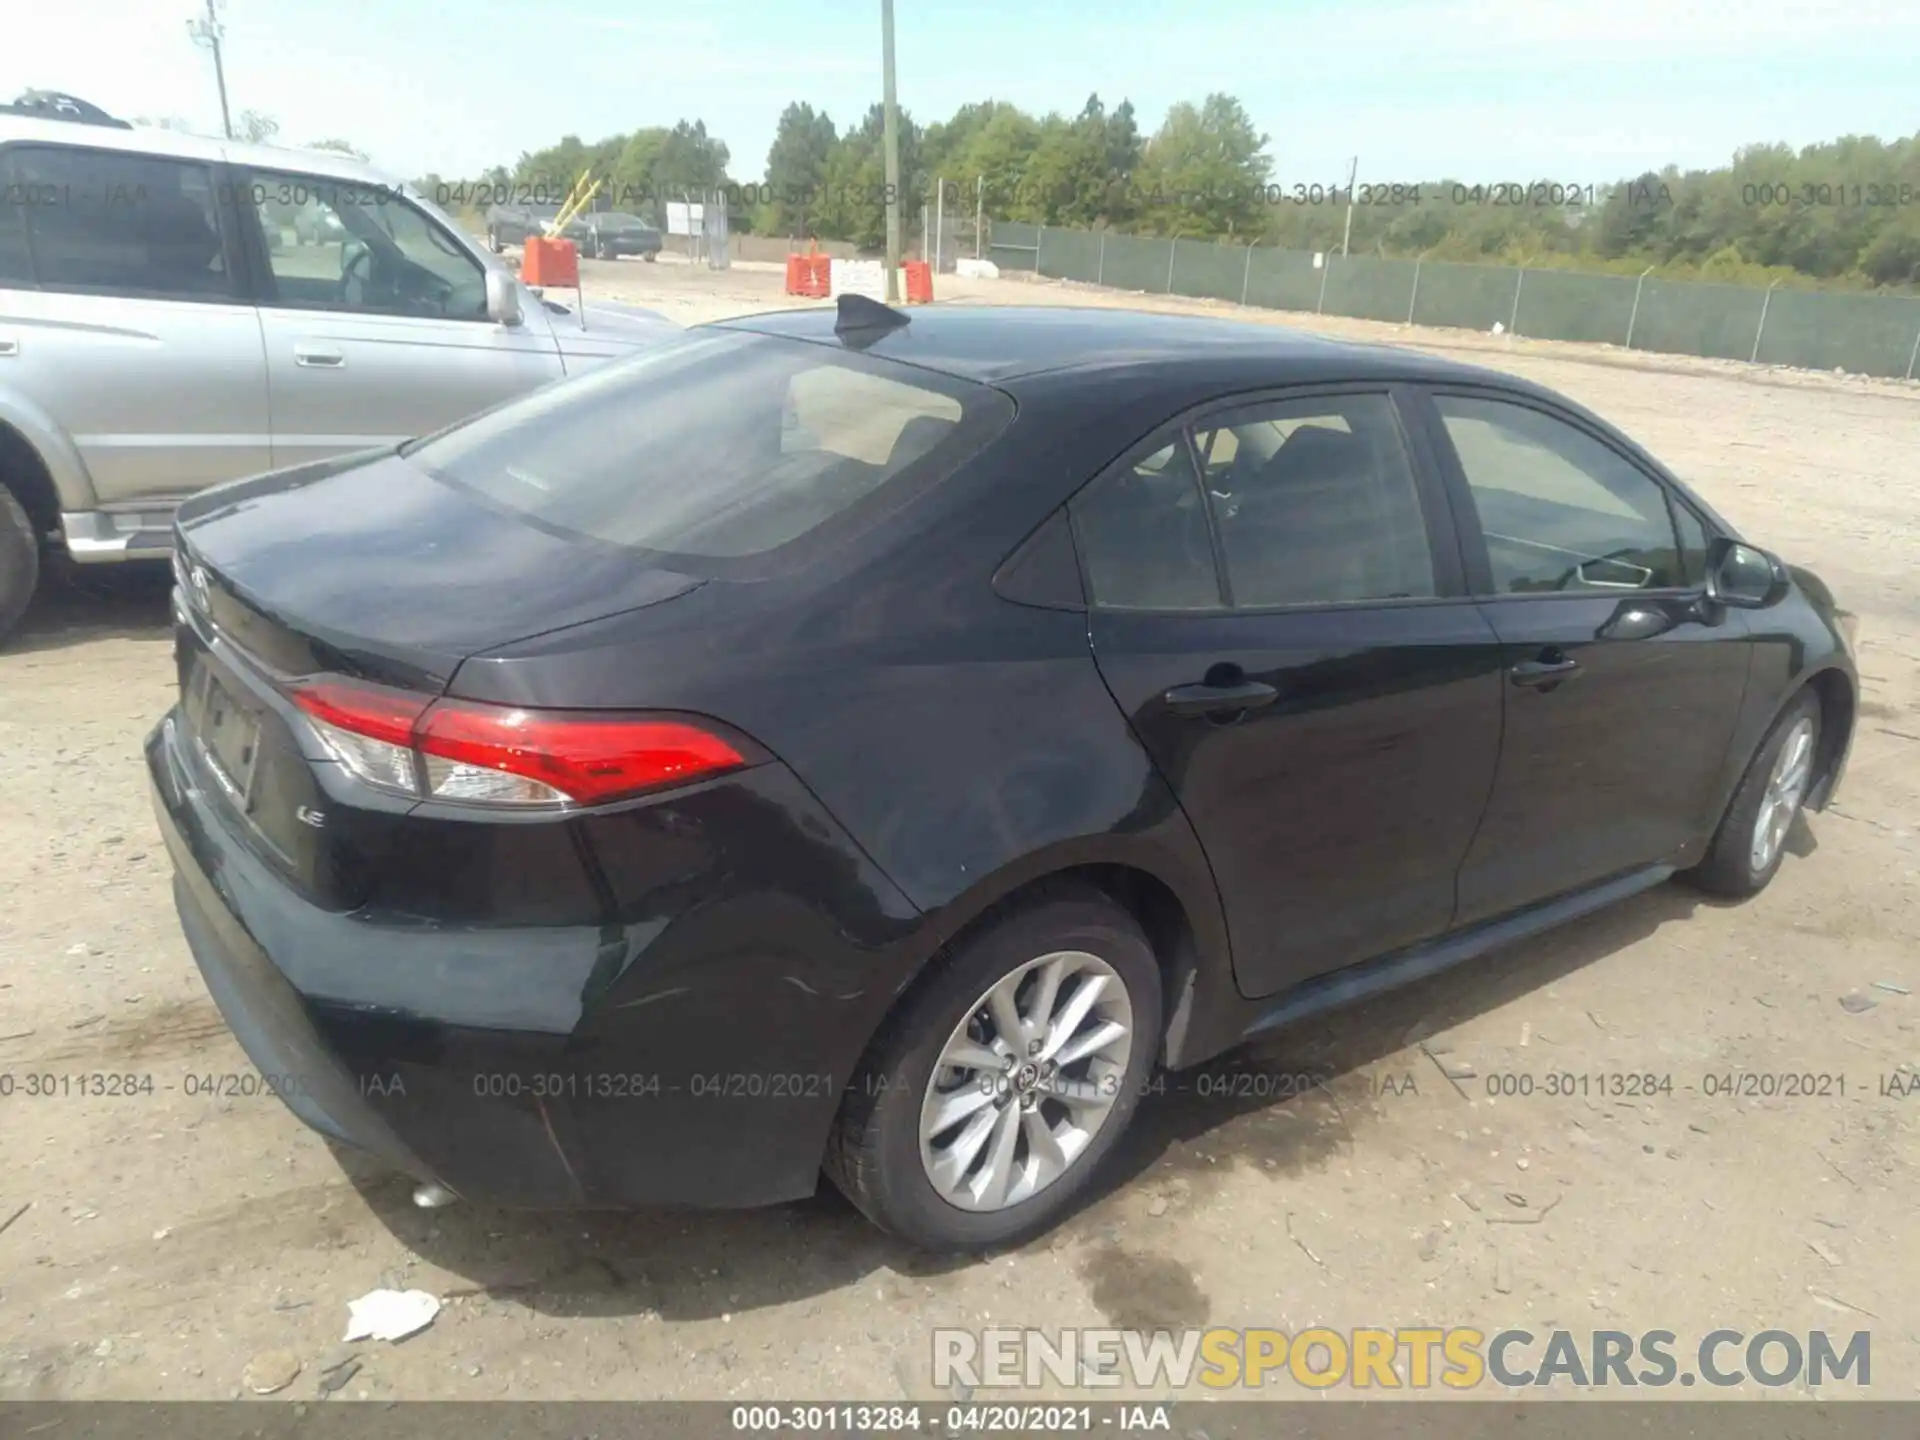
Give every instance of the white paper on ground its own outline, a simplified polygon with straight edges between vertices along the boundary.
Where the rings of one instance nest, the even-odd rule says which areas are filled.
[[[399,1291],[388,1289],[378,1289],[349,1302],[349,1323],[343,1342],[365,1339],[396,1341],[418,1332],[432,1323],[442,1305],[438,1298],[422,1290]]]

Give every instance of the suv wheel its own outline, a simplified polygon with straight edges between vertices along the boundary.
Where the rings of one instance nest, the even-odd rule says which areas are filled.
[[[827,1173],[856,1206],[883,1229],[929,1249],[960,1250],[1010,1245],[1048,1229],[1076,1204],[1130,1121],[1159,1051],[1162,988],[1153,952],[1133,917],[1100,892],[1075,886],[1013,910],[963,943],[890,1019],[848,1091],[828,1150]]]
[[[4,484],[0,484],[0,643],[4,641],[25,612],[37,586],[40,566],[39,538],[27,513],[13,494]]]
[[[1817,696],[1804,690],[1778,719],[1748,767],[1703,861],[1683,877],[1706,892],[1743,899],[1766,887],[1783,862],[1786,837],[1810,787],[1818,751],[1820,712]]]

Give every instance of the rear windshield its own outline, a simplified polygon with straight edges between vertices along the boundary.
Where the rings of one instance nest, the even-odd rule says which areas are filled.
[[[633,357],[526,396],[406,448],[427,472],[546,528],[666,555],[721,562],[765,555],[947,475],[997,436],[1014,414],[1010,400],[988,387],[822,345],[718,329],[689,331]]]

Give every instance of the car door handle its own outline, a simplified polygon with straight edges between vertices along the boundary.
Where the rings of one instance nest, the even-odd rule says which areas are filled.
[[[1164,702],[1173,714],[1185,717],[1196,717],[1261,708],[1274,702],[1279,694],[1274,686],[1259,681],[1244,681],[1233,684],[1215,685],[1202,683],[1177,686],[1165,692]]]
[[[0,357],[12,357],[18,355],[20,348],[18,340],[10,338],[0,338]]]
[[[296,366],[315,368],[343,368],[346,362],[344,354],[336,351],[307,348],[297,348],[294,353]]]
[[[1553,658],[1543,657],[1520,662],[1510,668],[1509,675],[1514,684],[1530,688],[1549,689],[1577,677],[1581,668],[1578,660],[1561,655]]]

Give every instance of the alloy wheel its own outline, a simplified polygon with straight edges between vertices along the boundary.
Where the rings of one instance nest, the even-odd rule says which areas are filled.
[[[1026,1201],[1060,1179],[1085,1152],[1110,1117],[1124,1081],[1134,1041],[1132,1005],[1124,981],[1110,964],[1089,952],[1061,951],[1035,957],[1004,976],[977,999],[941,1049],[921,1107],[920,1150],[926,1176],[942,1199],[962,1210],[993,1212]]]
[[[1784,738],[1769,775],[1753,828],[1749,859],[1755,874],[1763,873],[1775,860],[1804,798],[1811,775],[1814,753],[1814,723],[1810,717],[1803,717],[1793,725]]]

